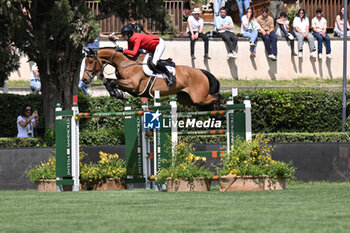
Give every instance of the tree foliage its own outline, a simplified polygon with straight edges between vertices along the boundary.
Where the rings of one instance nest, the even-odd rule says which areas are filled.
[[[124,20],[132,16],[136,19],[144,17],[155,19],[162,23],[166,13],[164,6],[163,0],[120,0],[116,1],[112,0],[101,0],[99,7],[100,12],[99,16],[95,16],[91,9],[87,8],[87,0],[0,0],[0,22],[1,26],[0,41],[0,59],[2,66],[0,69],[0,84],[2,79],[6,79],[10,72],[18,67],[19,56],[11,51],[11,45],[14,45],[27,55],[29,59],[37,63],[39,70],[42,86],[43,106],[46,125],[53,129],[54,125],[54,107],[58,101],[66,109],[70,108],[72,103],[72,96],[77,93],[78,89],[79,74],[81,61],[83,57],[82,50],[83,45],[93,41],[98,37],[99,29],[97,18],[101,19],[114,14]]]
[[[0,0],[0,32],[1,30],[0,37],[0,86],[2,86],[4,82],[12,71],[18,69],[19,65],[19,54],[15,46],[14,46],[12,38],[14,38],[16,34],[20,27],[21,18],[16,8],[14,8],[12,3],[17,1]]]

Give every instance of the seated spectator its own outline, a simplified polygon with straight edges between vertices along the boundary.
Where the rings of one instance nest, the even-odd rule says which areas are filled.
[[[276,20],[277,24],[277,26],[276,35],[280,37],[285,37],[287,41],[291,42],[290,43],[291,49],[291,56],[296,56],[296,54],[294,50],[294,38],[293,34],[289,31],[290,27],[289,26],[289,22],[287,19],[287,15],[285,12],[281,12],[280,14],[280,18]]]
[[[148,35],[153,34],[145,28],[139,23],[138,23],[133,19],[135,18],[130,18],[130,23],[129,25],[133,28],[134,32],[139,33],[143,32]]]
[[[34,63],[31,68],[31,77],[30,86],[34,94],[39,94],[39,93],[41,90],[41,84],[40,80],[39,71],[36,63]]]
[[[204,47],[205,53],[204,58],[207,59],[211,59],[208,55],[209,44],[209,40],[207,36],[201,32],[203,32],[204,21],[199,16],[200,12],[199,8],[194,8],[193,12],[191,13],[193,14],[188,17],[188,22],[187,31],[186,31],[188,34],[191,42],[190,46],[191,56],[192,59],[195,59],[194,50],[195,41],[199,38],[201,38],[204,42]]]
[[[218,35],[223,38],[229,49],[228,58],[234,58],[234,59],[238,57],[236,50],[238,38],[236,34],[232,31],[233,27],[233,22],[231,17],[226,15],[227,12],[225,7],[220,8],[220,16],[216,18],[216,28],[218,32]]]
[[[342,39],[344,36],[344,7],[342,7],[339,15],[336,16],[336,19],[334,31],[335,36],[340,36]],[[350,34],[350,26],[348,21],[347,23],[347,35],[349,38]]]
[[[322,10],[321,8],[317,8],[316,11],[316,16],[312,19],[312,23],[313,35],[317,39],[318,43],[318,55],[319,59],[322,59],[322,42],[325,41],[326,47],[326,56],[329,58],[331,58],[331,52],[330,39],[326,32],[327,28],[327,20],[323,17],[322,16]]]
[[[305,16],[305,10],[303,9],[299,9],[295,18],[294,19],[293,24],[294,32],[296,35],[298,42],[298,57],[302,58],[303,54],[303,41],[306,39],[308,41],[310,50],[310,56],[314,58],[316,58],[316,50],[314,42],[314,38],[309,32],[309,26],[310,26],[308,17]]]
[[[258,34],[258,36],[262,38],[264,42],[265,47],[268,53],[268,58],[269,58],[274,61],[278,60],[277,59],[277,37],[274,31],[274,21],[272,17],[268,15],[268,9],[269,8],[265,7],[262,10],[262,15],[260,15],[257,19],[258,24],[260,25],[262,29]]]
[[[34,128],[36,128],[38,124],[39,116],[36,110],[32,114],[32,106],[29,104],[25,104],[23,105],[22,105],[20,114],[17,118],[17,124],[18,132],[17,137],[34,137]]]
[[[253,8],[249,7],[246,12],[246,15],[243,16],[241,20],[242,24],[241,25],[241,32],[243,37],[251,39],[250,40],[250,46],[251,56],[255,57],[256,55],[256,46],[258,34],[258,30],[259,31],[263,32],[259,24],[256,20],[254,16],[254,13]]]

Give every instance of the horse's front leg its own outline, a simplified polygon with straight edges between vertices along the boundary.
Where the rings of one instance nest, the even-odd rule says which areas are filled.
[[[105,79],[104,78],[103,83],[110,95],[110,96],[114,97],[118,99],[128,99],[128,97],[127,93],[125,93],[117,88],[117,79]]]

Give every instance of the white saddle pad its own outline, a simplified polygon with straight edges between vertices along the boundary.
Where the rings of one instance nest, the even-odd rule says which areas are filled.
[[[158,78],[166,78],[168,77],[164,74],[154,74],[154,72],[148,67],[147,62],[149,58],[149,54],[146,54],[145,59],[144,57],[142,68],[143,66],[143,72],[148,76],[154,76]],[[176,72],[175,67],[170,66],[166,66],[166,67],[169,71],[169,72],[173,73],[174,77],[176,74]]]

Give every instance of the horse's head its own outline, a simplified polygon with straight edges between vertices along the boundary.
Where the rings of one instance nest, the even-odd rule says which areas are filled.
[[[102,62],[98,56],[97,52],[98,51],[90,48],[87,50],[84,51],[87,53],[85,60],[85,68],[83,76],[83,81],[88,84],[92,82],[94,77],[100,72],[103,67],[103,66]]]

